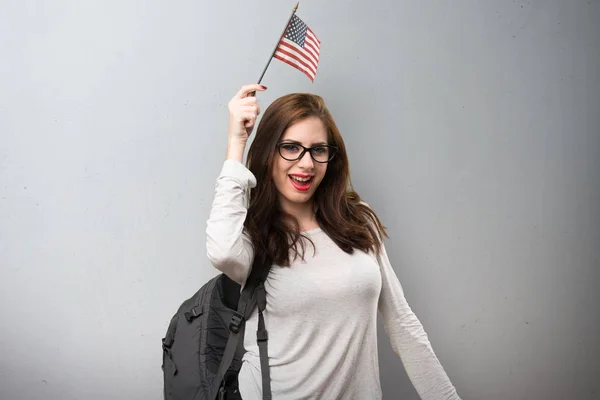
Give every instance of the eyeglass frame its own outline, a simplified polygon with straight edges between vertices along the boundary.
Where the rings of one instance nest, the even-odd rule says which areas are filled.
[[[327,163],[333,160],[338,151],[338,147],[332,145],[326,144],[321,144],[310,147],[306,147],[299,143],[295,142],[287,141],[276,143],[276,147],[280,156],[287,161],[297,161],[303,158],[308,150],[310,156],[312,160],[318,163]],[[303,149],[298,157],[294,159],[290,159],[286,158],[282,155],[280,150],[281,146],[286,144],[300,146]],[[319,161],[315,159],[311,150],[320,147],[326,147],[333,150],[333,151],[329,159],[325,161]]]

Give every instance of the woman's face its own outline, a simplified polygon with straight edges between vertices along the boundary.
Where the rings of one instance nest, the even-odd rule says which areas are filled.
[[[327,163],[315,162],[308,150],[299,160],[289,161],[280,156],[280,152],[276,150],[273,162],[273,179],[279,194],[280,205],[288,213],[303,207],[312,207],[312,199],[315,192],[325,175],[327,168]],[[323,123],[318,117],[310,117],[299,121],[287,128],[279,142],[284,143],[281,147],[281,152],[285,154],[287,158],[295,158],[303,151],[303,147],[295,146],[299,144],[307,148],[322,145],[327,145],[328,133]],[[324,149],[316,149],[317,154]]]

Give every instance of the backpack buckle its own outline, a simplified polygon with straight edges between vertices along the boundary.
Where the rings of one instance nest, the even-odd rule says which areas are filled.
[[[264,330],[258,330],[257,333],[257,341],[259,342],[268,341],[268,331]]]
[[[240,313],[234,312],[229,326],[229,330],[234,333],[238,333],[240,329],[241,325],[243,321],[243,317]]]
[[[188,322],[192,322],[192,320],[198,317],[203,314],[202,310],[199,314],[198,311],[197,312],[196,307],[193,307],[192,309],[184,313],[185,318]]]

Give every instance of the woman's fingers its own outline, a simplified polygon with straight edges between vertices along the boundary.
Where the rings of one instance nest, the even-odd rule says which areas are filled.
[[[250,94],[256,91],[263,91],[267,89],[264,85],[258,84],[248,84],[250,85],[245,85],[241,87],[234,97],[236,97],[240,99],[248,97]]]

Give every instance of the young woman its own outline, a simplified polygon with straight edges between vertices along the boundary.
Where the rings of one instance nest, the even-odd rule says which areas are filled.
[[[207,255],[215,267],[243,286],[256,259],[272,266],[266,282],[267,306],[264,316],[269,334],[268,348],[273,399],[339,399],[368,400],[381,398],[377,342],[377,311],[381,313],[385,328],[394,350],[401,358],[410,379],[423,400],[460,399],[438,359],[420,322],[407,303],[401,285],[390,264],[383,242],[385,231],[378,218],[351,187],[348,160],[343,140],[323,100],[313,94],[290,94],[277,99],[265,112],[248,153],[247,168],[242,163],[246,144],[261,108],[253,92],[266,90],[264,86],[254,84],[242,87],[229,103],[229,139],[226,159],[217,181],[215,197],[207,224]],[[259,353],[255,335],[247,334],[244,341],[246,352],[239,375],[239,388],[243,399],[262,399],[262,386]],[[256,314],[247,321],[246,332],[256,332],[258,318]]]

